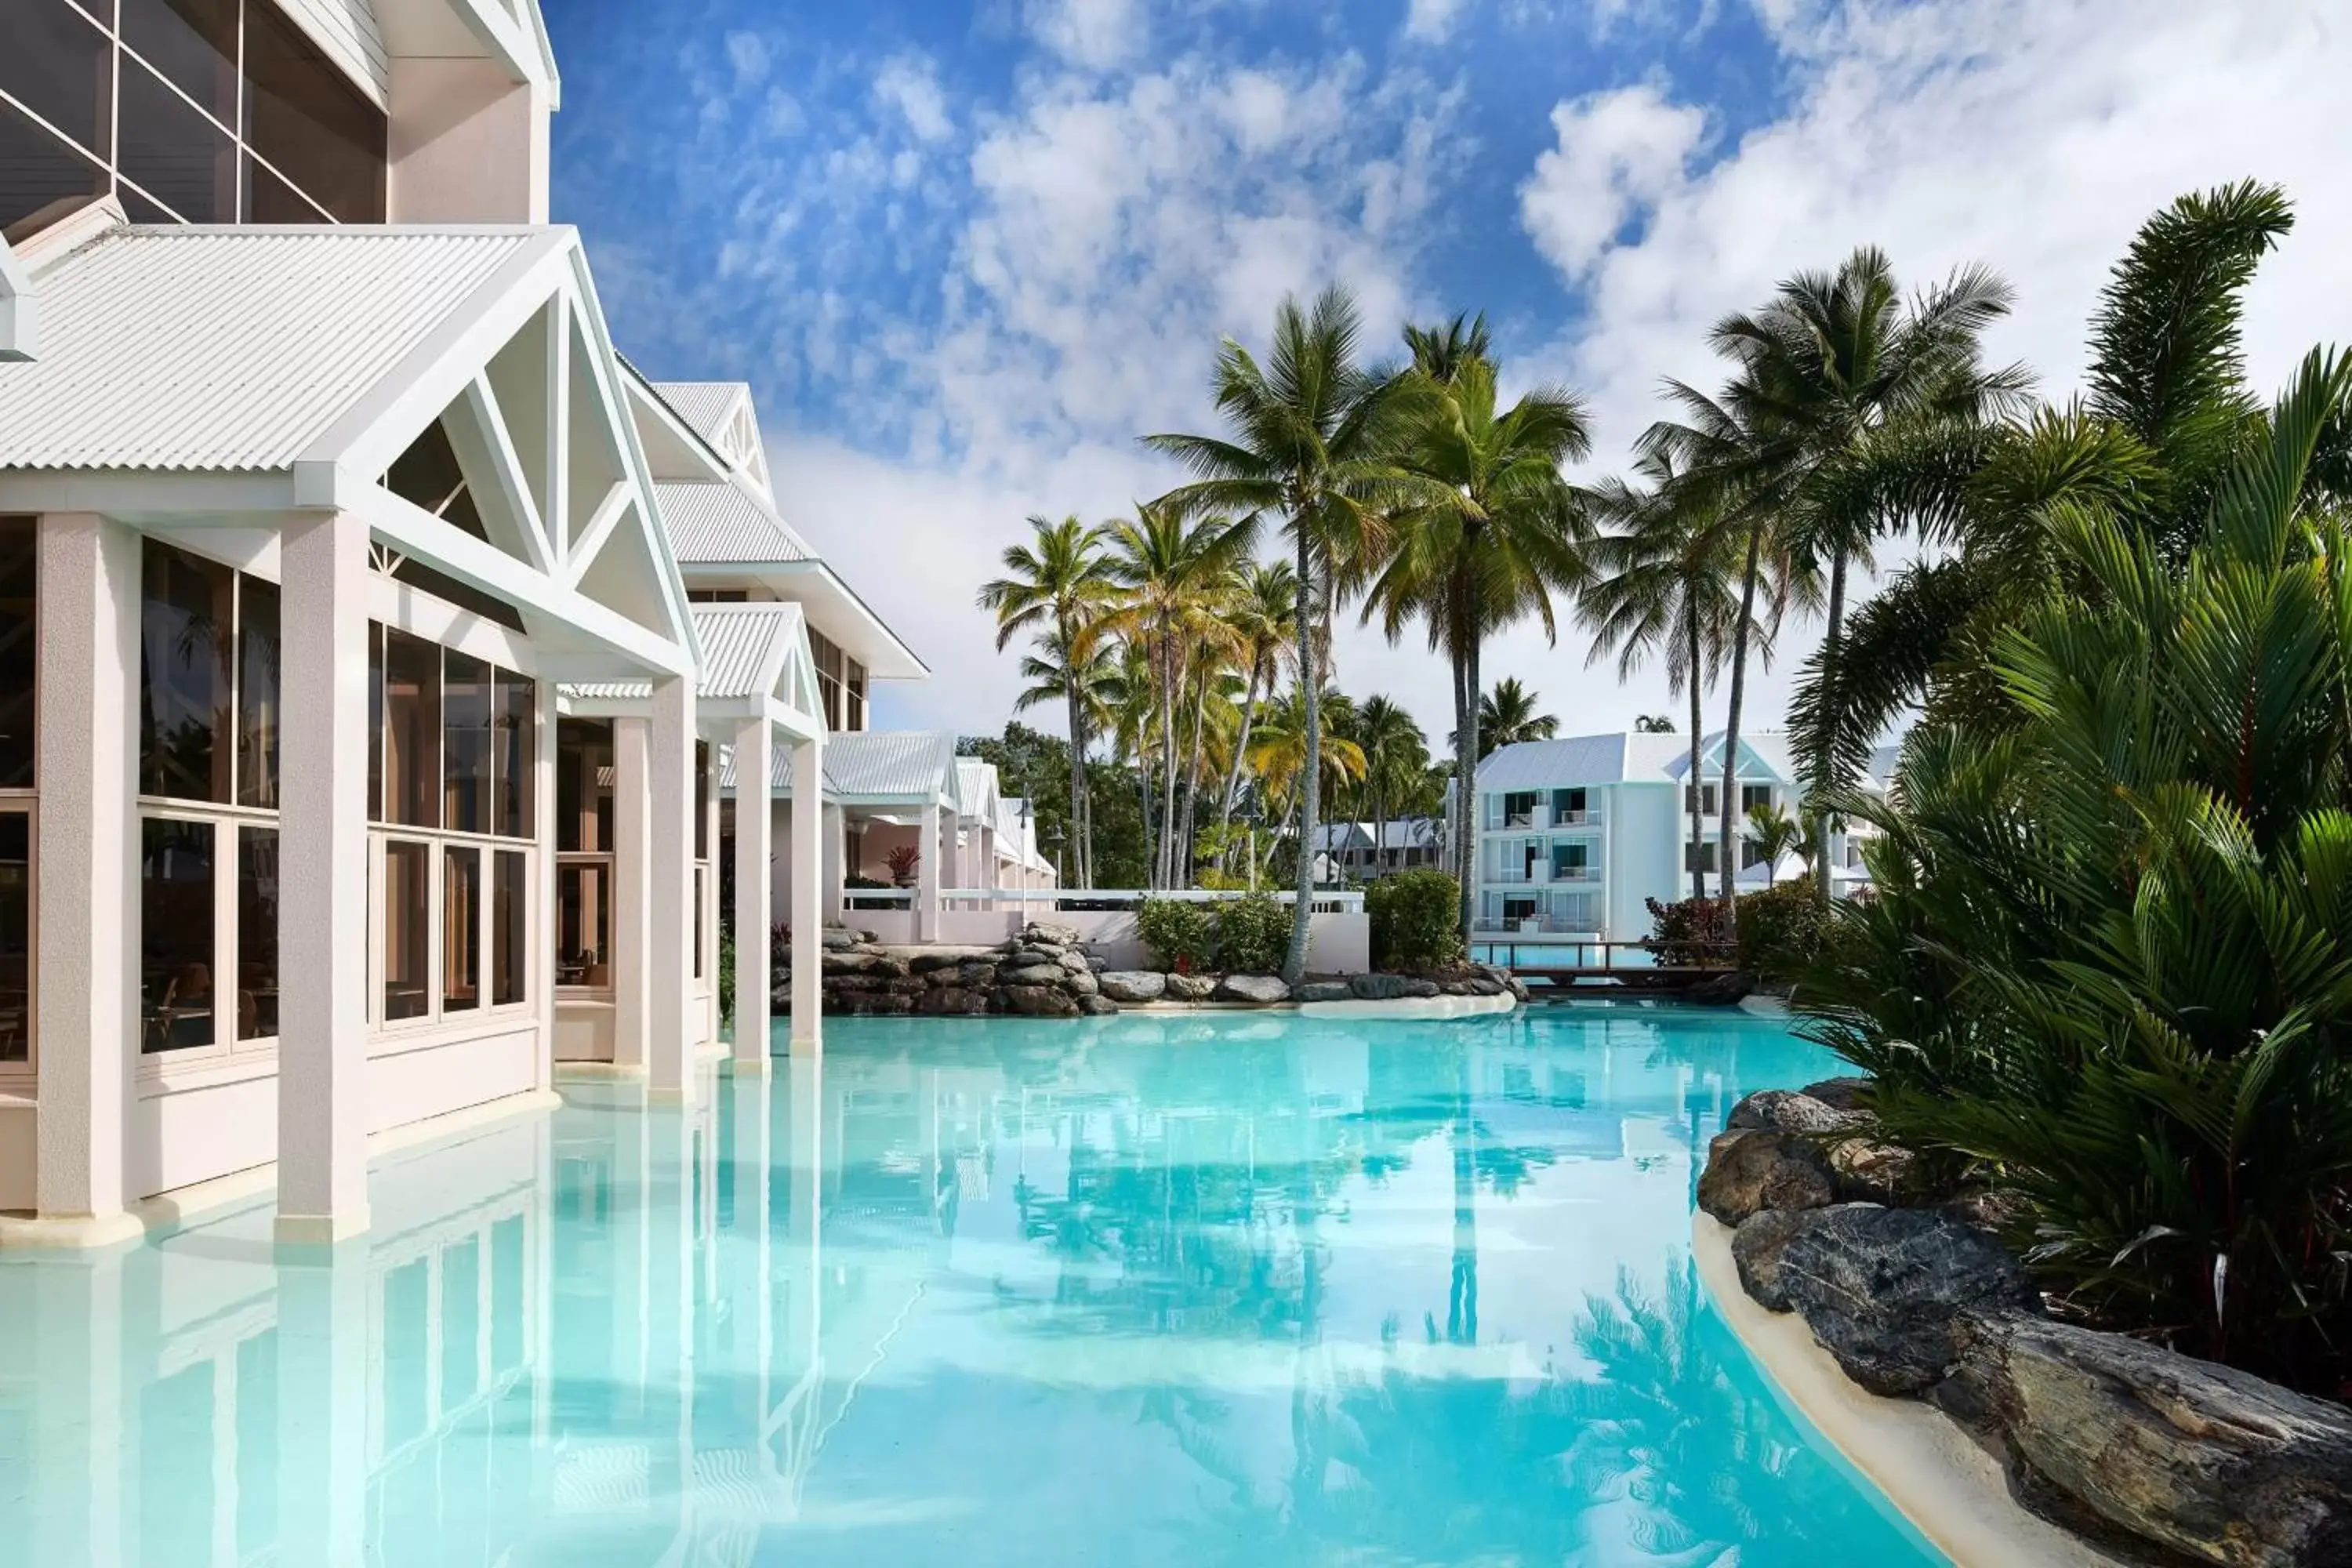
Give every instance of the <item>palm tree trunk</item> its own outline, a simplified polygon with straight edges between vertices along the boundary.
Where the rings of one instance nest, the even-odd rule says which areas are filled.
[[[1229,827],[1237,799],[1255,716],[1255,709],[1260,688],[1260,667],[1254,660],[1250,673],[1242,718],[1225,787],[1220,819],[1220,829]]]
[[[1685,624],[1688,642],[1690,715],[1689,764],[1686,775],[1689,858],[1694,899],[1704,900],[1706,896],[1706,873],[1699,857],[1703,829],[1703,784],[1701,777],[1703,729],[1701,643],[1696,605],[1686,606]]]
[[[1447,858],[1465,908],[1475,914],[1477,805],[1472,767],[1467,763],[1475,743],[1470,732],[1470,711],[1465,703],[1466,662],[1456,643],[1452,666],[1454,721],[1452,732],[1454,785],[1449,809]]]
[[[1760,559],[1764,526],[1760,521],[1751,525],[1744,574],[1739,623],[1736,626],[1730,673],[1724,759],[1723,797],[1720,804],[1720,846],[1725,939],[1736,938],[1738,843],[1733,833],[1738,812],[1738,767],[1746,659]]]
[[[1206,699],[1209,670],[1205,666],[1196,688],[1194,722],[1186,774],[1181,837],[1182,856],[1180,863],[1183,886],[1190,887],[1195,858],[1193,844],[1196,826],[1202,759],[1203,752]]]
[[[1143,837],[1146,880],[1150,884],[1156,875],[1158,852],[1153,822],[1153,797],[1148,759],[1148,736],[1141,737],[1147,743],[1138,746],[1136,757],[1136,778]]]
[[[1302,511],[1293,517],[1297,534],[1296,605],[1299,688],[1303,702],[1304,764],[1298,786],[1299,806],[1295,908],[1291,932],[1281,977],[1294,984],[1303,976],[1307,956],[1315,879],[1314,858],[1310,845],[1317,830],[1319,809],[1320,730],[1319,692],[1316,663],[1317,625],[1311,521]]]
[[[1843,679],[1840,659],[1843,613],[1846,588],[1847,555],[1841,548],[1833,561],[1829,593],[1822,668],[1832,715],[1840,712],[1838,690]],[[1813,814],[1814,874],[1820,898],[1825,902],[1832,893],[1827,812],[1818,810]],[[1833,754],[1816,760],[1814,786],[1817,791],[1827,787],[1830,782],[1824,774],[1834,765]]]
[[[1076,673],[1071,673],[1065,679],[1070,743],[1070,761],[1067,794],[1077,885],[1091,887],[1082,801],[1085,780],[1085,735],[1081,702]]]
[[[1475,803],[1480,742],[1480,717],[1478,697],[1481,688],[1481,640],[1475,616],[1467,616],[1463,729],[1465,739],[1463,765],[1470,785],[1468,799]],[[1475,874],[1476,848],[1475,833],[1465,834],[1467,855],[1465,860],[1461,888],[1461,926],[1466,957],[1474,930]]]

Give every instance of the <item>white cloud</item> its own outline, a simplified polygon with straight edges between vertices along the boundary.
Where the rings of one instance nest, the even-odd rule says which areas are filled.
[[[1630,223],[1685,180],[1685,166],[1700,146],[1706,122],[1704,110],[1669,102],[1654,85],[1641,85],[1591,95],[1556,106],[1550,116],[1558,144],[1538,155],[1533,173],[1521,190],[1521,220],[1541,253],[1573,281],[1580,281]]]
[[[735,75],[737,89],[741,90],[756,87],[765,79],[771,63],[771,55],[767,44],[758,34],[743,31],[732,31],[726,36],[725,47]]]
[[[1024,17],[1030,31],[1041,43],[1071,64],[1093,70],[1107,70],[1124,64],[1140,52],[1148,36],[1148,18],[1140,0],[1026,0]]]
[[[1423,42],[1441,45],[1448,37],[1460,16],[1467,8],[1470,0],[1409,0],[1404,31],[1407,37]]]
[[[877,100],[899,114],[915,135],[925,142],[939,142],[952,133],[954,127],[934,64],[925,57],[900,55],[887,61],[877,75],[873,90]]]

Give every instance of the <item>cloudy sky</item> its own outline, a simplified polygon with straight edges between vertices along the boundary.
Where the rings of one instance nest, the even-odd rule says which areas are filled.
[[[2056,397],[2080,375],[2082,326],[2105,270],[2145,214],[2183,190],[2252,174],[2287,185],[2299,227],[2257,283],[2249,337],[2258,382],[2273,387],[2311,342],[2352,337],[2352,164],[2336,105],[2352,70],[2352,16],[2336,0],[548,0],[566,92],[554,142],[555,216],[583,227],[616,337],[656,377],[748,379],[755,386],[786,511],[938,672],[880,694],[879,723],[993,730],[1017,685],[971,595],[1030,513],[1111,517],[1174,478],[1134,444],[1139,432],[1212,427],[1205,390],[1219,335],[1260,342],[1279,299],[1339,278],[1357,289],[1384,351],[1402,321],[1486,310],[1515,382],[1564,381],[1595,410],[1598,472],[1619,466],[1668,374],[1712,382],[1705,327],[1798,268],[1829,267],[1857,243],[1883,245],[1912,282],[1984,259],[2021,291],[1994,352],[2030,362]],[[1554,648],[1531,628],[1502,637],[1485,668],[1528,680],[1571,731],[1616,728],[1670,705],[1654,676],[1621,689],[1570,626]],[[1343,687],[1402,698],[1434,733],[1445,721],[1444,673],[1422,649],[1353,633],[1339,655]],[[1770,723],[1816,632],[1793,628],[1759,690]]]

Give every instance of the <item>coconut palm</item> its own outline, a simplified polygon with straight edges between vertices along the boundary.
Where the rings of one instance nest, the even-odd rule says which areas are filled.
[[[1499,747],[1556,738],[1559,720],[1553,714],[1538,711],[1540,695],[1525,688],[1517,678],[1506,678],[1479,700],[1479,751],[1482,759]]]
[[[1388,817],[1399,796],[1412,793],[1417,781],[1425,773],[1429,760],[1426,738],[1408,711],[1382,695],[1366,699],[1356,710],[1353,737],[1365,757],[1364,788],[1369,792],[1375,827],[1374,865],[1384,865]]]
[[[1250,563],[1230,609],[1230,624],[1241,640],[1246,685],[1220,818],[1221,834],[1229,829],[1250,744],[1251,731],[1262,697],[1274,689],[1296,640],[1297,595],[1296,572],[1286,561]]]
[[[1473,914],[1475,760],[1485,754],[1479,742],[1480,656],[1486,635],[1532,615],[1556,638],[1552,594],[1576,591],[1588,575],[1585,510],[1560,474],[1561,465],[1589,451],[1589,426],[1580,401],[1561,387],[1537,387],[1507,408],[1499,406],[1495,365],[1484,356],[1472,356],[1443,381],[1416,367],[1397,382],[1398,462],[1419,484],[1396,493],[1391,552],[1367,593],[1365,619],[1377,616],[1391,641],[1415,618],[1426,625],[1432,649],[1444,651],[1454,667],[1455,710],[1456,819],[1452,839],[1466,940]]]
[[[1116,590],[1102,560],[1100,531],[1070,516],[1056,523],[1034,515],[1028,520],[1034,534],[1030,542],[1008,547],[1001,557],[1007,575],[985,584],[978,593],[979,605],[995,614],[1000,651],[1021,631],[1033,631],[1049,645],[1046,658],[1066,668],[1065,703],[1073,761],[1068,789],[1071,822],[1077,832],[1076,868],[1080,885],[1092,886],[1093,849],[1085,763],[1090,738],[1086,703],[1067,651],[1077,648],[1082,665],[1093,624],[1111,601]]]
[[[1353,726],[1353,704],[1342,694],[1327,687],[1318,706],[1319,712],[1312,726],[1306,716],[1303,694],[1295,689],[1265,707],[1251,743],[1249,759],[1270,796],[1285,802],[1282,817],[1286,828],[1295,826],[1301,855],[1312,856],[1311,843],[1303,827],[1309,767],[1320,771],[1319,787],[1337,790],[1363,778],[1367,762],[1361,748],[1345,736]],[[1319,739],[1310,747],[1310,734]]]
[[[1589,663],[1615,651],[1620,682],[1628,679],[1654,653],[1664,654],[1670,693],[1687,693],[1690,706],[1685,797],[1693,897],[1706,897],[1706,868],[1696,852],[1703,839],[1702,807],[1703,690],[1725,663],[1731,626],[1740,613],[1736,563],[1727,547],[1728,533],[1716,525],[1716,492],[1677,484],[1670,458],[1654,452],[1636,464],[1642,485],[1610,478],[1587,492],[1592,512],[1613,529],[1593,545],[1596,576],[1580,599],[1580,611],[1593,634]]]
[[[1183,463],[1197,478],[1163,500],[1189,515],[1267,516],[1280,519],[1294,550],[1297,691],[1320,692],[1325,676],[1318,639],[1335,601],[1340,568],[1365,556],[1378,538],[1382,505],[1404,479],[1389,454],[1390,387],[1358,364],[1360,321],[1351,295],[1333,286],[1306,310],[1289,299],[1277,310],[1272,346],[1265,364],[1230,338],[1222,346],[1213,384],[1214,401],[1231,433],[1225,437],[1165,433],[1146,437],[1146,445]],[[1301,843],[1312,837],[1318,821],[1320,705],[1302,701],[1304,760],[1299,809]],[[1305,964],[1314,887],[1313,856],[1302,854],[1285,978],[1297,981]]]
[[[1765,868],[1768,887],[1776,884],[1778,866],[1790,855],[1808,856],[1811,845],[1806,827],[1776,804],[1760,803],[1748,808],[1745,828],[1745,841],[1754,845]]]

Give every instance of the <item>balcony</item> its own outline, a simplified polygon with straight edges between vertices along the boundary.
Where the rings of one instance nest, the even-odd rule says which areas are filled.
[[[1554,884],[1570,883],[1596,884],[1602,879],[1600,867],[1588,864],[1580,866],[1554,866],[1549,868],[1549,880]]]

